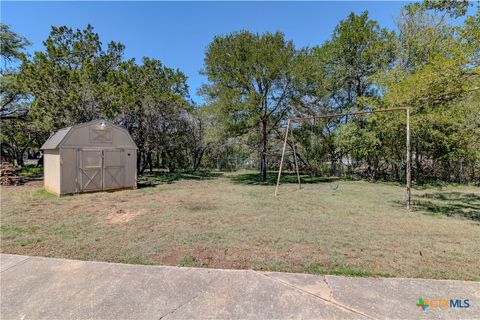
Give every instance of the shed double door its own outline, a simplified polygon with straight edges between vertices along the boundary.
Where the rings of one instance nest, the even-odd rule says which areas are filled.
[[[125,154],[123,149],[105,149],[101,150],[97,149],[78,149],[79,159],[79,168],[78,173],[79,177],[78,182],[79,188],[79,192],[97,191],[123,188],[125,184]]]

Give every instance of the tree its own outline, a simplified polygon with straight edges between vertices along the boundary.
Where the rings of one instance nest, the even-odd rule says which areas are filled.
[[[363,110],[370,105],[363,103],[365,99],[381,99],[375,80],[375,75],[379,72],[387,70],[393,60],[394,34],[381,27],[375,20],[369,19],[367,11],[358,15],[351,13],[336,26],[331,38],[322,45],[313,49],[310,56],[307,60],[308,69],[302,72],[306,98],[303,99],[303,113],[310,115],[330,113],[339,113]],[[331,174],[337,174],[337,162],[344,157],[345,148],[338,148],[336,144],[337,138],[335,137],[337,129],[350,118],[344,117],[318,122],[314,125],[304,124],[296,133],[300,146],[300,160],[311,173],[322,174],[327,171]],[[326,171],[325,162],[330,162],[330,169]]]
[[[162,155],[171,170],[188,165],[188,155],[183,148],[187,140],[189,123],[186,116],[192,110],[188,101],[188,89],[185,75],[179,71],[164,66],[159,60],[144,58],[140,66],[133,60],[124,61],[123,57],[124,45],[112,41],[104,47],[98,35],[89,24],[84,30],[74,30],[65,26],[53,27],[45,43],[45,52],[36,52],[32,60],[24,62],[22,66],[21,79],[32,98],[32,106],[29,112],[33,122],[32,126],[38,130],[43,139],[60,128],[100,118],[108,119],[126,127],[139,147],[138,164],[140,174],[148,167],[153,170],[154,156]]]
[[[456,18],[465,15],[470,4],[468,0],[424,0],[421,5],[415,4],[423,9],[428,10],[434,10],[442,12],[446,12],[450,17]]]
[[[112,120],[117,113],[116,97],[112,95],[111,80],[122,59],[124,47],[121,43],[110,42],[104,51],[98,34],[93,31],[93,27],[89,25],[83,30],[73,30],[65,26],[53,27],[48,38],[44,43],[46,52],[36,52],[32,60],[26,62],[22,65],[21,80],[25,85],[28,91],[34,98],[32,102],[30,113],[37,126],[46,136],[60,128],[99,118],[106,118]]]
[[[393,59],[393,34],[380,26],[375,20],[369,19],[367,11],[357,15],[352,12],[346,19],[339,22],[334,31],[331,39],[313,50],[316,68],[321,69],[318,74],[322,77],[316,80],[317,87],[322,91],[311,94],[323,100],[329,111],[338,112],[357,110],[363,108],[358,100],[362,97],[372,97],[378,94],[373,79],[373,75],[387,68]],[[316,114],[322,110],[315,110]],[[323,95],[327,94],[326,101]]]
[[[0,136],[2,155],[8,157],[12,162],[16,160],[18,165],[23,166],[24,164],[23,157],[25,153],[37,139],[36,129],[30,127],[27,121],[27,115],[30,105],[30,100],[21,81],[19,81],[18,68],[19,64],[26,59],[26,54],[23,52],[30,43],[27,39],[11,30],[9,26],[4,24],[0,24],[0,42],[1,40],[0,54],[2,62],[0,80],[0,114],[2,122],[2,128]]]
[[[1,119],[13,119],[25,116],[28,109],[28,105],[27,96],[18,80],[18,64],[26,58],[24,51],[30,44],[27,39],[11,30],[7,24],[0,23],[0,55],[2,62],[0,84],[0,111]]]
[[[191,164],[191,169],[193,172],[197,171],[200,167],[205,154],[207,152],[211,149],[211,144],[206,139],[206,130],[210,124],[208,120],[208,115],[201,109],[195,109],[192,113],[188,115],[187,119],[188,133],[186,134],[187,138],[187,142],[185,146],[188,151],[189,157],[189,161]]]
[[[395,107],[410,107],[412,111],[412,134],[414,166],[414,173],[417,180],[439,178],[444,180],[465,181],[468,175],[475,178],[475,167],[480,156],[475,131],[472,126],[479,117],[480,109],[468,105],[477,101],[480,88],[480,41],[478,36],[480,28],[480,12],[466,18],[464,24],[456,27],[447,24],[441,13],[430,12],[428,6],[406,6],[398,23],[400,32],[397,39],[396,56],[392,69],[378,76],[378,84],[384,95],[382,104]]]
[[[188,87],[186,83],[186,77],[182,72],[164,66],[159,60],[144,58],[142,65],[137,65],[134,60],[121,63],[114,84],[117,108],[121,110],[115,120],[125,127],[131,134],[139,149],[138,154],[138,162],[139,172],[143,173],[148,165],[153,170],[153,161],[155,156],[161,157],[170,171],[175,171],[179,165],[182,169],[187,166],[187,155],[184,147],[188,139],[189,112],[191,112],[191,107],[188,101]]]
[[[214,108],[218,123],[233,135],[239,136],[248,134],[252,136],[258,151],[260,179],[263,183],[267,178],[267,156],[269,148],[269,136],[279,125],[288,113],[295,98],[296,89],[295,85],[294,66],[296,61],[297,53],[292,42],[286,40],[281,32],[273,33],[255,34],[245,31],[241,31],[222,36],[216,36],[206,51],[204,74],[208,77],[209,84],[203,87],[202,91]]]
[[[14,64],[21,60],[25,58],[24,50],[31,44],[26,38],[11,30],[9,25],[4,24],[0,22],[0,38],[1,46],[0,51],[1,57],[3,61],[2,66],[2,72],[7,69],[8,69],[9,65]]]
[[[27,151],[32,150],[38,150],[39,146],[40,146],[38,133],[35,127],[26,119],[18,119],[11,118],[2,120],[2,129],[0,133],[0,138],[2,153],[2,155],[12,160],[16,160],[17,165],[24,167],[24,156]]]

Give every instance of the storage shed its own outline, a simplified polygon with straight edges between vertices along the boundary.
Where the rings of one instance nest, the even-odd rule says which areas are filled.
[[[96,120],[89,122],[61,129],[51,136],[41,147],[44,153],[44,186],[47,191],[60,195],[87,192],[131,188],[136,188],[137,174],[136,169],[137,147],[127,130],[105,120]]]

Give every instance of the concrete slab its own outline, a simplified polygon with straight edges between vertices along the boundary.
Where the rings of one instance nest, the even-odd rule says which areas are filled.
[[[480,283],[476,282],[389,278],[359,278],[266,272],[257,272],[249,270],[224,270],[133,265],[20,256],[0,254],[2,269],[0,276],[0,319],[213,319],[283,319],[287,318],[328,319],[408,319],[412,318],[429,319],[451,318],[460,319],[480,319]],[[418,297],[426,299],[469,299],[470,307],[433,309],[424,311],[416,305]]]
[[[208,286],[218,276],[209,269],[176,268],[102,263],[32,257],[24,263],[1,273],[1,319],[123,319],[157,319],[181,306],[197,295],[199,291]]]
[[[332,294],[330,288],[326,282],[324,277],[322,276],[306,274],[284,273],[278,272],[264,272],[263,274],[266,276],[281,282],[319,297],[326,300],[331,300],[331,296]]]
[[[343,306],[360,313],[380,319],[447,319],[451,318],[460,319],[480,319],[480,282],[446,280],[409,279],[401,278],[367,278],[332,276],[328,275],[320,276],[301,274],[281,273],[269,272],[264,275],[271,277],[320,297],[336,305]],[[424,311],[416,305],[419,297],[426,299],[469,299],[470,308],[434,308]]]
[[[28,256],[17,255],[5,254],[1,254],[0,257],[0,272],[2,272],[16,265],[29,258]]]
[[[369,319],[364,316],[336,306],[311,295],[264,276],[260,273],[252,271],[223,271],[218,279],[200,295],[178,310],[165,317],[165,319],[353,319]]]
[[[341,304],[345,304],[358,311],[373,315],[377,318],[412,319],[480,319],[480,282],[475,282],[444,280],[405,279],[391,278],[355,278],[332,276],[326,275],[326,280],[332,292],[332,299]],[[469,299],[470,306],[466,308],[432,308],[424,311],[416,305],[419,298],[428,299],[462,299]]]

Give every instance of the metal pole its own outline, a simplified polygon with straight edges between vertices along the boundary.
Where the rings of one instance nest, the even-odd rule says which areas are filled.
[[[407,198],[407,202],[406,204],[407,210],[411,210],[411,160],[410,139],[410,111],[408,107],[406,110],[406,150],[407,148],[406,155],[407,159],[406,160],[406,178]]]
[[[291,118],[289,119],[296,122],[300,122],[312,119],[332,118],[344,116],[353,116],[370,114],[377,113],[389,112],[402,111],[407,109],[403,107],[401,108],[383,109],[367,111],[358,112],[342,113],[332,114],[328,114],[313,116],[301,117],[295,118]]]
[[[275,197],[276,195],[277,197],[280,180],[283,164],[285,151],[287,142],[288,135],[290,124],[290,118],[287,123],[286,133],[285,136],[282,153],[281,159],[280,166],[277,179],[277,183],[275,191]]]
[[[293,132],[294,132],[292,128],[291,134],[292,138],[292,145],[294,156],[294,162],[296,170],[298,182],[299,189],[301,189],[301,182],[300,178],[298,165],[297,160],[295,144],[295,140]]]

